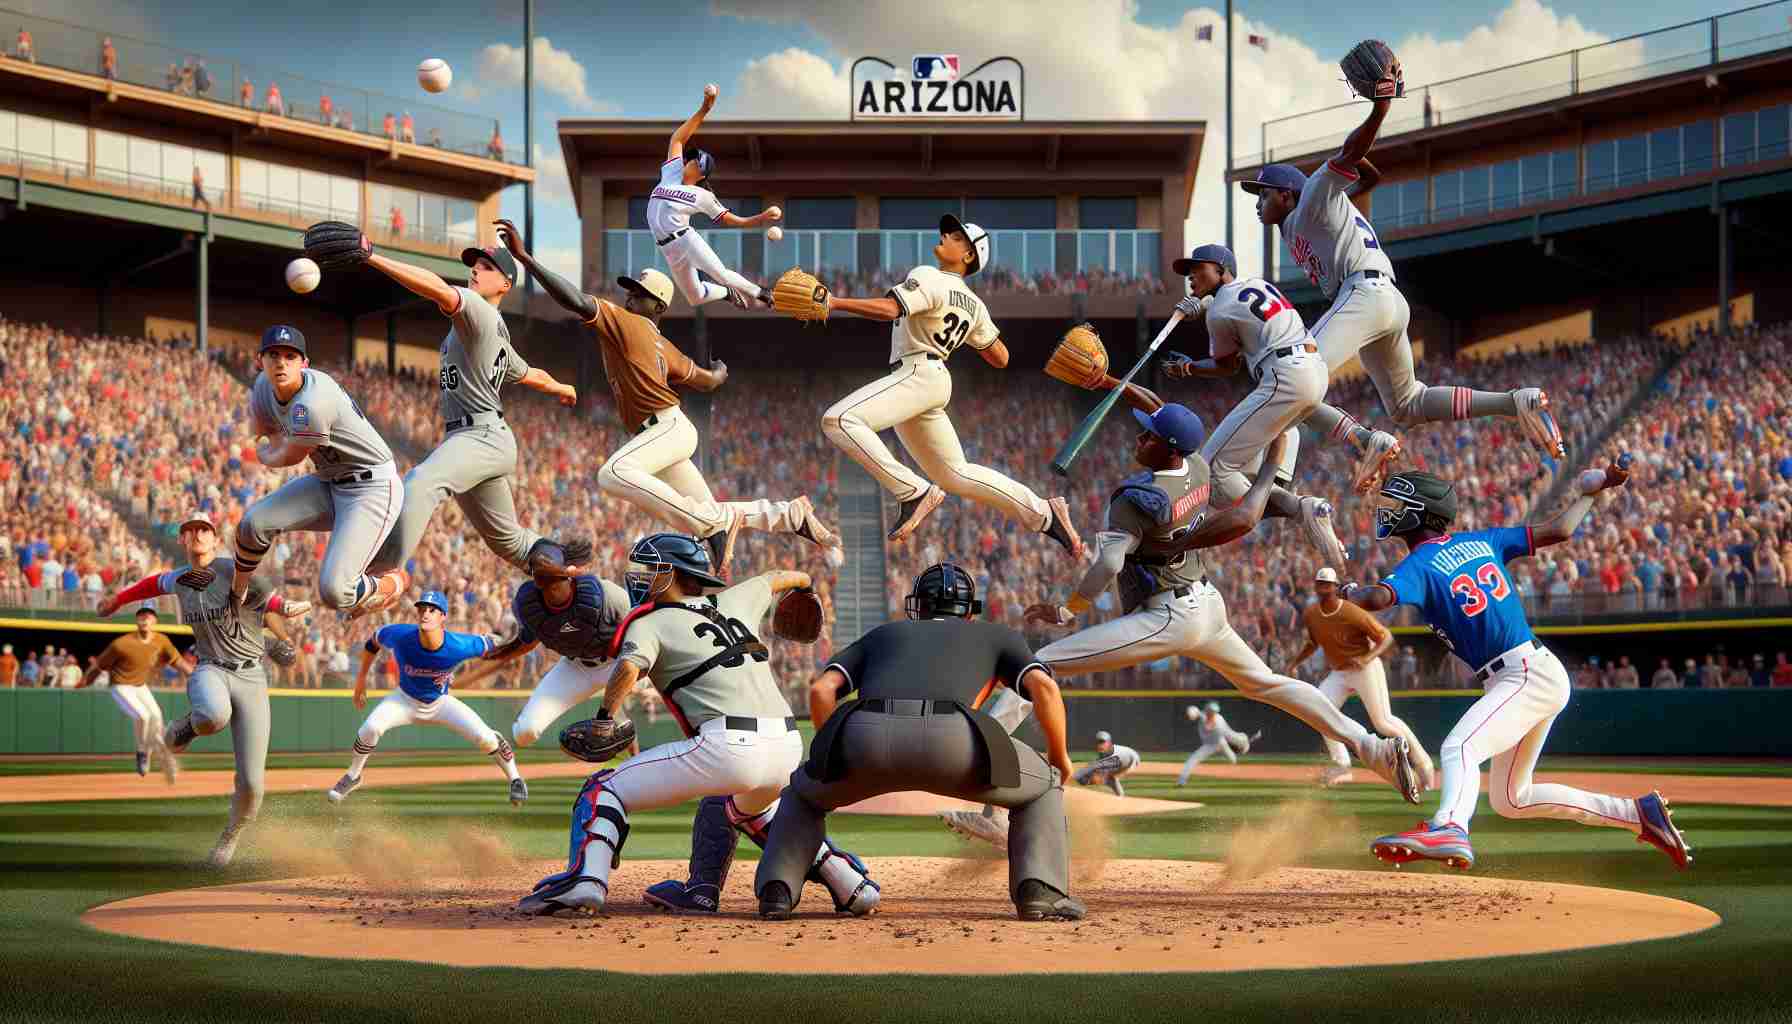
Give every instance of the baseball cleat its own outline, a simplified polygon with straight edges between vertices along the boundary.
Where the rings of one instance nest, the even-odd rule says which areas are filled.
[[[339,804],[361,784],[361,777],[346,773],[326,793],[327,799],[333,804]]]
[[[1687,844],[1684,834],[1672,823],[1672,812],[1666,800],[1657,790],[1635,800],[1640,822],[1638,841],[1654,846],[1668,856],[1680,870],[1690,868],[1693,859],[1692,848]]]
[[[528,799],[529,794],[526,782],[519,777],[509,780],[508,797],[512,806],[521,807]]]
[[[794,901],[789,888],[783,881],[775,880],[768,883],[760,894],[759,907],[759,917],[768,920],[789,920],[794,914]]]
[[[1408,803],[1416,806],[1422,801],[1418,769],[1412,758],[1409,743],[1402,737],[1378,738],[1384,746],[1380,748],[1380,755],[1369,766],[1385,780],[1391,783]]]
[[[648,888],[644,894],[644,901],[650,905],[675,913],[713,914],[719,912],[719,886],[707,883],[690,884],[669,879]]]
[[[1531,441],[1547,454],[1558,459],[1566,458],[1566,447],[1558,426],[1549,410],[1549,401],[1546,391],[1540,388],[1520,388],[1510,392],[1517,407],[1520,424]]]
[[[1471,869],[1475,859],[1467,831],[1458,825],[1448,824],[1434,827],[1427,821],[1422,821],[1413,829],[1405,832],[1379,837],[1371,843],[1371,852],[1380,859],[1396,866],[1421,859],[1440,861],[1457,870]]]
[[[1248,741],[1253,744],[1259,742],[1264,734],[1264,730],[1258,729],[1248,737]]]
[[[1070,520],[1068,501],[1063,497],[1054,497],[1048,501],[1050,518],[1042,532],[1048,537],[1064,546],[1074,559],[1080,559],[1084,552],[1084,546]]]
[[[745,310],[751,309],[756,303],[755,298],[748,296],[744,290],[730,286],[727,290],[727,300],[738,308]]]
[[[1008,846],[1008,824],[977,812],[959,810],[939,812],[939,817],[949,830],[968,839],[986,842],[1000,850],[1006,850]]]
[[[1381,431],[1374,431],[1359,458],[1353,477],[1353,488],[1357,494],[1367,494],[1376,487],[1402,453],[1402,445],[1394,435]]]
[[[896,525],[889,531],[888,540],[899,540],[908,536],[944,501],[945,492],[937,486],[930,485],[921,495],[902,502]]]
[[[229,866],[234,858],[241,832],[241,825],[231,825],[223,832],[209,855],[207,861],[208,866],[214,869],[221,869]]]
[[[790,513],[798,525],[793,532],[798,536],[820,547],[832,549],[840,546],[840,539],[816,517],[811,500],[805,496],[799,496],[791,501]]]
[[[1354,774],[1352,768],[1332,765],[1325,768],[1318,776],[1316,781],[1319,786],[1328,788],[1354,781]]]
[[[536,889],[517,903],[517,911],[536,916],[554,916],[563,912],[597,914],[603,910],[607,894],[607,884],[585,876],[574,875],[570,876],[552,876],[537,885]]]
[[[1015,903],[1019,918],[1024,921],[1055,920],[1080,921],[1086,914],[1086,909],[1081,902],[1068,895],[1060,893],[1037,879],[1028,879],[1022,882],[1015,896]]]
[[[730,512],[728,526],[704,539],[710,550],[713,573],[725,580],[732,580],[729,564],[736,540],[742,524],[741,514]]]
[[[174,785],[178,779],[180,768],[179,762],[173,751],[169,748],[163,735],[158,733],[152,736],[156,758],[165,781],[170,785]]]
[[[140,777],[146,777],[149,769],[149,755],[145,752],[136,752],[135,759],[136,772]]]
[[[1334,532],[1332,524],[1333,508],[1329,502],[1318,498],[1307,496],[1299,499],[1300,523],[1310,544],[1328,561],[1334,564],[1341,564],[1349,560],[1348,554]]]
[[[376,582],[376,588],[371,594],[365,595],[362,601],[347,611],[349,619],[354,620],[395,605],[403,593],[408,589],[410,582],[408,574],[402,569],[395,568],[379,575]]]

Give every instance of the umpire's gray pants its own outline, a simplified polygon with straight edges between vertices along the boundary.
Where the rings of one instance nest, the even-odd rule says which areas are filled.
[[[269,743],[271,713],[266,672],[260,662],[246,669],[234,670],[202,660],[188,678],[187,691],[195,731],[205,736],[227,728],[231,729],[235,771],[231,818],[232,829],[243,825],[256,818],[265,790],[265,766]]]
[[[236,551],[239,564],[258,565],[278,534],[291,531],[329,532],[331,536],[319,571],[318,592],[322,605],[335,609],[351,609],[374,582],[365,576],[371,560],[392,532],[405,500],[395,466],[388,463],[371,471],[371,479],[330,482],[313,475],[296,478],[252,504],[238,525]]]
[[[507,424],[497,421],[450,432],[433,452],[405,476],[403,505],[396,525],[372,562],[375,574],[401,567],[412,557],[438,505],[452,495],[468,521],[495,554],[518,567],[526,567],[528,553],[541,536],[520,526],[510,485],[519,459],[515,437]]]
[[[912,717],[860,710],[845,722],[836,740],[836,751],[847,768],[845,778],[832,782],[818,782],[799,765],[783,793],[757,872],[754,891],[761,892],[773,880],[782,880],[799,899],[805,877],[824,838],[827,812],[884,793],[918,790],[1010,809],[1009,886],[1011,899],[1025,879],[1037,879],[1061,893],[1069,893],[1069,842],[1067,821],[1056,773],[1035,750],[1013,739],[1020,764],[1020,786],[1008,788],[991,787],[985,782],[988,760],[975,727],[961,713]]]

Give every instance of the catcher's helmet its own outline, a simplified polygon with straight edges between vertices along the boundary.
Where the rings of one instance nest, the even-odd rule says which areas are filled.
[[[640,605],[662,591],[670,581],[674,572],[681,573],[695,580],[704,588],[724,589],[728,584],[713,572],[709,553],[704,543],[690,536],[671,531],[648,536],[636,542],[630,554],[630,564],[625,576],[626,589],[632,605]]]
[[[1376,537],[1380,539],[1406,534],[1424,527],[1441,531],[1447,529],[1457,513],[1457,502],[1453,483],[1430,474],[1416,471],[1405,471],[1390,477],[1377,493],[1382,500],[1375,509]]]
[[[976,598],[976,584],[965,570],[953,563],[939,563],[930,567],[918,576],[912,589],[905,599],[905,609],[909,619],[927,619],[947,617],[969,618],[982,612],[982,602]]]

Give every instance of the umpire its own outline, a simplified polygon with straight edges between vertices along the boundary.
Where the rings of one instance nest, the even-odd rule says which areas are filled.
[[[828,812],[883,793],[919,790],[1010,809],[1009,890],[1021,920],[1079,920],[1086,908],[1068,894],[1069,840],[1061,786],[1072,770],[1066,747],[1065,710],[1057,683],[1017,631],[992,623],[966,621],[982,611],[973,580],[962,568],[947,562],[924,570],[905,601],[909,621],[882,625],[842,651],[810,685],[811,720],[819,724],[807,762],[794,770],[770,830],[755,881],[762,918],[788,920],[822,837]],[[1001,684],[1031,700],[1050,753],[1047,758],[1013,738],[990,716],[977,710]],[[836,706],[838,699],[857,689],[860,698]]]

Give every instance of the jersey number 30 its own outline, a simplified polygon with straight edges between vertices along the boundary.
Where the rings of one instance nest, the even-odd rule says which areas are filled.
[[[1489,604],[1489,597],[1494,601],[1504,600],[1512,591],[1503,572],[1497,564],[1490,562],[1482,565],[1472,576],[1468,573],[1463,573],[1453,578],[1450,584],[1450,593],[1464,599],[1458,607],[1465,617],[1473,618],[1485,611]]]

